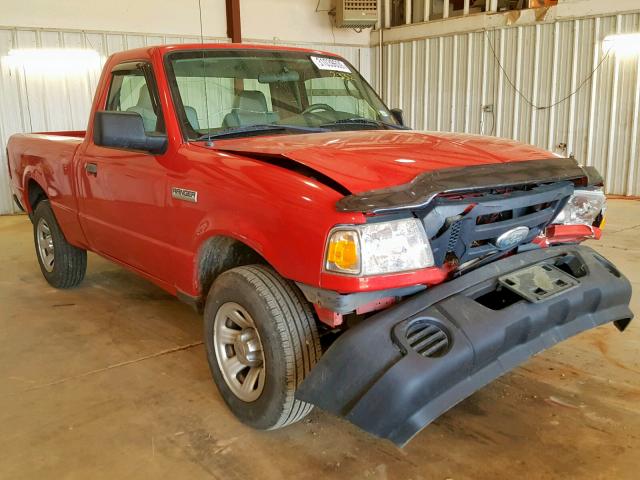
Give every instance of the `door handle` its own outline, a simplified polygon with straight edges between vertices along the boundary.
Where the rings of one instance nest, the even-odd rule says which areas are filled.
[[[85,166],[85,170],[89,176],[90,175],[97,176],[98,170],[97,164],[93,163],[86,163]]]

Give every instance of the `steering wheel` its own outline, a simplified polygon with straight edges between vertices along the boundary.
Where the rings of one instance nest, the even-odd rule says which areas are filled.
[[[331,111],[335,112],[335,109],[331,106],[327,104],[323,103],[318,103],[310,106],[304,110],[301,114],[303,115],[317,111]]]

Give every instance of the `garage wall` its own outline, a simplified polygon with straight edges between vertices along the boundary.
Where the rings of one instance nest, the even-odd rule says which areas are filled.
[[[403,107],[407,121],[415,128],[496,135],[533,143],[597,167],[606,175],[608,193],[640,195],[640,59],[624,60],[603,54],[600,42],[608,33],[640,31],[640,13],[578,18],[439,36],[384,44],[383,72],[378,71],[379,49],[360,45],[368,41],[368,34],[332,29],[325,12],[332,0],[301,0],[294,3],[287,0],[242,0],[244,37],[250,42],[295,45],[336,52],[346,57],[381,91],[388,105]],[[0,57],[15,47],[73,47],[94,48],[105,57],[114,51],[146,45],[198,41],[197,3],[144,0],[133,2],[118,0],[97,6],[99,15],[79,0],[52,3],[46,0],[23,0],[3,8],[2,21],[13,26],[0,28]],[[9,193],[4,146],[9,136],[17,132],[84,129],[100,68],[83,75],[47,76],[12,72],[3,64],[0,69],[0,214],[16,211]],[[224,0],[202,0],[205,31],[208,41],[224,41]],[[115,30],[144,31],[151,23],[156,33],[129,33]],[[151,11],[155,12],[152,22],[140,22]],[[182,27],[184,35],[175,34]]]
[[[1,5],[0,26],[55,29],[69,29],[118,32],[153,32],[164,35],[200,36],[199,12],[199,2],[201,6],[204,35],[210,37],[226,37],[226,15],[225,0],[113,0],[106,2],[88,2],[84,0],[5,0]],[[352,30],[333,29],[327,12],[336,0],[240,0],[243,38],[247,40],[260,39],[267,40],[369,45],[369,31],[357,33]]]
[[[199,35],[199,19],[198,0],[177,1],[173,0],[112,0],[108,2],[101,2],[81,0],[20,0],[3,2],[0,25],[15,27],[58,29],[74,29],[131,32],[156,32],[162,34]],[[208,36],[226,36],[225,0],[202,0],[204,34]]]
[[[101,69],[101,64],[84,74],[51,75],[29,72],[15,71],[0,61],[0,214],[13,213],[17,210],[10,193],[5,147],[10,135],[20,132],[54,131],[61,130],[85,130],[89,111]],[[118,33],[117,32],[11,28],[0,28],[0,57],[6,55],[11,48],[33,48],[37,47],[52,48],[64,47],[71,48],[89,48],[97,50],[101,55],[103,60],[112,53],[126,49],[155,44],[200,42],[199,37],[150,34]],[[371,65],[368,47],[314,43],[300,43],[276,41],[277,44],[295,45],[338,53],[346,58],[357,67],[362,66],[363,73],[368,74]],[[224,42],[225,38],[206,38],[211,42]]]
[[[110,54],[124,49],[169,42],[181,43],[199,40],[195,38],[97,32],[0,28],[0,58],[13,48],[93,48],[102,55],[101,63],[83,74],[74,73],[53,75],[10,69],[5,62],[0,62],[0,150],[2,168],[0,170],[0,214],[14,213],[18,211],[13,201],[10,193],[5,146],[10,136],[15,133],[46,131],[85,130],[95,88],[99,79],[102,63]]]
[[[278,41],[301,41],[323,43],[351,44],[369,46],[369,29],[358,33],[350,29],[342,29],[334,28],[332,19],[327,12],[335,4],[335,0],[240,0],[243,39],[266,39]]]
[[[640,12],[607,16],[584,18],[494,29],[384,44],[383,75],[376,74],[374,80],[378,91],[383,90],[385,100],[390,106],[403,108],[408,123],[419,129],[464,132],[500,136],[531,143],[564,155],[573,155],[582,163],[595,166],[606,176],[608,193],[640,196],[640,170],[638,166],[640,150],[640,58],[622,60],[603,51],[600,41],[610,33],[640,32]],[[372,52],[373,71],[378,72],[379,50],[376,46]]]

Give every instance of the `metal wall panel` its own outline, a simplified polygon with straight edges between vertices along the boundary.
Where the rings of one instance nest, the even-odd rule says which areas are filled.
[[[18,211],[10,195],[5,146],[10,136],[14,133],[65,130],[85,130],[95,88],[102,68],[92,69],[83,74],[73,73],[61,75],[50,75],[11,69],[3,62],[0,66],[0,144],[1,148],[0,191],[0,214],[14,213]],[[0,28],[0,57],[4,56],[13,48],[92,48],[99,52],[103,60],[115,51],[155,44],[197,42],[198,38],[119,33]],[[224,39],[209,39],[215,43]]]
[[[573,155],[582,163],[596,166],[606,177],[607,193],[640,196],[640,170],[638,166],[640,150],[640,58],[622,59],[603,51],[601,41],[607,34],[640,32],[640,12],[616,15],[575,19],[421,39],[385,45],[382,74],[378,73],[379,47],[373,47],[370,54],[374,85],[390,106],[403,108],[408,122],[417,129],[465,132],[506,137],[536,145],[563,155]]]
[[[65,130],[85,130],[95,88],[102,68],[96,68],[82,74],[47,75],[15,70],[2,63],[0,69],[0,214],[13,213],[17,210],[10,193],[5,146],[10,136],[14,133]],[[147,45],[199,42],[197,37],[155,35],[151,34],[24,29],[0,28],[0,57],[5,56],[11,48],[91,48],[99,52],[103,59],[115,52]],[[343,56],[355,66],[362,69],[364,76],[369,76],[371,65],[368,47],[364,47],[323,44],[296,44],[302,47],[334,52]],[[206,42],[223,42],[227,39],[207,38]]]
[[[640,196],[640,58],[622,60],[611,55],[603,61],[602,39],[609,34],[640,31],[640,13],[609,16],[586,18],[429,38],[384,45],[383,71],[378,70],[379,48],[324,44],[286,43],[340,54],[353,63],[383,96],[388,105],[403,107],[408,122],[417,129],[467,132],[507,137],[537,145],[565,155],[573,154],[580,162],[596,166],[607,178],[607,192]],[[0,145],[4,147],[10,135],[19,132],[78,129],[85,129],[94,90],[100,73],[99,69],[84,74],[53,77],[13,71],[0,65]],[[126,33],[37,30],[0,28],[0,58],[12,48],[47,47],[70,47],[93,48],[105,57],[118,50],[153,44],[199,42],[199,38]],[[5,151],[2,147],[0,175],[0,214],[16,211],[9,193]],[[550,108],[533,108],[529,103]],[[514,85],[509,83],[499,64]]]

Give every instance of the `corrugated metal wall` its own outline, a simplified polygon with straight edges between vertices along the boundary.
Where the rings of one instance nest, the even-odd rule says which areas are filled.
[[[378,92],[383,81],[383,96],[389,106],[403,108],[407,122],[417,129],[452,131],[493,135],[515,139],[567,155],[573,154],[581,163],[595,166],[606,176],[608,193],[640,196],[640,171],[638,167],[640,150],[640,58],[620,59],[603,51],[601,41],[607,34],[640,32],[640,13],[508,27],[490,31],[459,34],[384,45],[384,72],[373,76]],[[376,46],[371,53],[372,71],[378,73],[379,50]],[[542,107],[551,106],[543,109],[533,108],[530,103]]]
[[[587,18],[430,38],[385,45],[383,79],[378,76],[378,48],[321,44],[300,44],[306,47],[335,52],[347,58],[381,91],[387,104],[404,108],[406,120],[417,129],[467,132],[507,137],[534,144],[561,153],[574,155],[580,162],[596,166],[607,178],[607,192],[617,194],[640,195],[640,58],[622,60],[611,55],[605,59],[600,40],[609,34],[640,31],[640,13],[595,18]],[[16,211],[9,193],[4,146],[10,134],[20,132],[77,129],[85,128],[99,69],[83,75],[47,76],[11,71],[3,64],[0,69],[0,140],[2,164],[0,171],[0,214]],[[71,47],[94,48],[104,56],[119,50],[151,44],[197,42],[199,38],[120,33],[35,30],[0,28],[0,58],[12,48],[47,47]],[[545,109],[532,108],[528,101],[539,106],[553,105],[568,96],[566,100]],[[501,69],[500,63],[514,85],[523,95],[518,95]]]
[[[5,147],[10,135],[20,132],[69,130],[85,130],[94,90],[100,76],[100,67],[83,74],[72,73],[52,75],[13,70],[3,63],[0,67],[0,145],[1,149],[0,186],[0,214],[12,213],[17,211],[10,194]],[[93,48],[105,58],[112,53],[127,49],[159,44],[199,42],[199,38],[126,33],[15,29],[0,27],[0,57],[5,56],[11,48]],[[303,44],[299,46],[335,52],[345,57],[366,74],[370,71],[369,48],[315,44]],[[206,39],[210,42],[222,42],[226,39]]]

